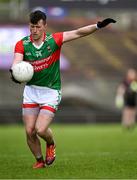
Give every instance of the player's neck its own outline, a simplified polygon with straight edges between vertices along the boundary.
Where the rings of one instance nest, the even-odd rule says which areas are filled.
[[[41,39],[35,40],[33,40],[33,44],[37,45],[35,46],[40,46],[43,42],[42,37]]]

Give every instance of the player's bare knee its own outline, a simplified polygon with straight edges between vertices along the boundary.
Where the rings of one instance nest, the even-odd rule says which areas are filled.
[[[30,138],[36,135],[36,133],[34,129],[32,128],[26,128],[27,139],[28,138]]]
[[[46,127],[36,127],[35,130],[36,128],[36,133],[41,137],[45,136],[45,133],[47,129]]]

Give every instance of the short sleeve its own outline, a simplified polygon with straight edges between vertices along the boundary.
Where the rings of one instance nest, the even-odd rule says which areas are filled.
[[[17,42],[15,46],[14,52],[17,53],[19,53],[24,54],[24,50],[23,41],[21,40]]]
[[[59,47],[62,46],[63,42],[63,32],[56,32],[58,33],[53,33],[52,35],[56,43]]]

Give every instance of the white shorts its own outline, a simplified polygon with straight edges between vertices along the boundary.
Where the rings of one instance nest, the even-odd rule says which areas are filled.
[[[55,113],[58,108],[58,106],[61,100],[61,91],[59,90],[52,89],[47,87],[43,87],[35,86],[34,85],[28,86],[26,85],[24,89],[23,98],[23,109],[31,108],[31,109],[35,108],[39,108],[39,109],[51,111],[53,113]]]

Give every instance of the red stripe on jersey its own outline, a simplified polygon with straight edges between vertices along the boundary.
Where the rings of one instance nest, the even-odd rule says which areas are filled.
[[[51,65],[58,60],[59,60],[60,54],[60,49],[57,50],[50,56],[46,58],[39,60],[30,62],[31,61],[27,60],[24,60],[29,62],[32,64],[34,68],[34,71],[37,72],[38,72],[49,67]]]
[[[14,52],[17,53],[19,53],[24,54],[24,50],[23,41],[21,40],[17,42],[15,46]]]
[[[22,108],[35,108],[40,106],[37,104],[24,104],[23,103]]]
[[[53,33],[52,35],[56,43],[59,47],[62,45],[63,41],[63,32],[56,32],[58,33]]]
[[[49,106],[41,106],[40,109],[43,109],[48,110],[54,113],[57,111],[53,108]]]

